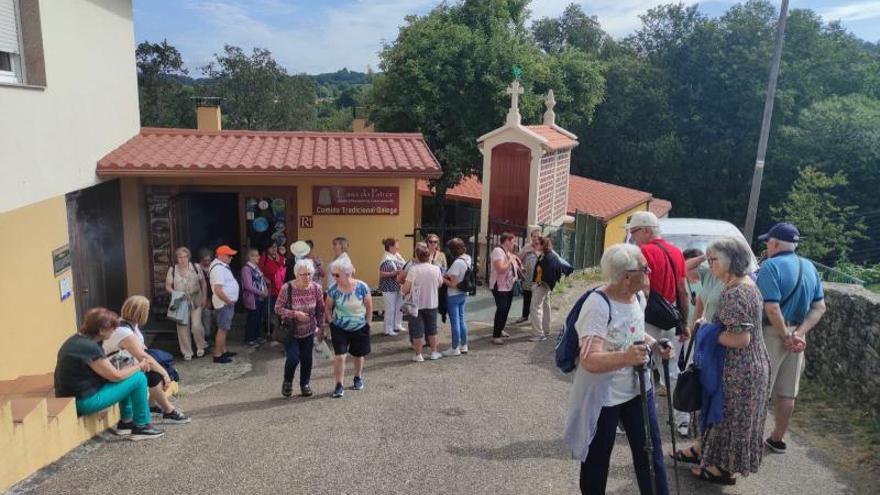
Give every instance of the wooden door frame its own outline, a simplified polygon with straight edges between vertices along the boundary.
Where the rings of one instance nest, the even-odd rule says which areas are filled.
[[[285,198],[286,206],[286,236],[288,240],[298,240],[298,196],[299,192],[297,186],[215,186],[193,185],[176,185],[174,194],[178,194],[191,192],[198,193],[233,193],[237,194],[239,218],[239,239],[240,247],[244,248],[247,237],[247,221],[245,207],[245,196],[276,196]]]

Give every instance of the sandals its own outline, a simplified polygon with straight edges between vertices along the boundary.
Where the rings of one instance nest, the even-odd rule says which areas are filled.
[[[699,474],[695,474],[692,470],[692,474],[699,479],[722,485],[736,485],[736,479],[731,476],[731,474],[719,468],[721,475],[716,475],[711,472],[705,467],[699,467]]]
[[[679,462],[691,464],[700,464],[701,460],[700,455],[696,451],[692,445],[688,450],[689,450],[690,455],[686,454],[684,450],[678,450],[671,454],[670,453],[670,457]]]

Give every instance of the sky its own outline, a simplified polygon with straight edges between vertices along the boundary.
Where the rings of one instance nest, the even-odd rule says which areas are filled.
[[[199,69],[227,44],[239,46],[248,51],[254,47],[268,48],[279,62],[291,73],[310,73],[334,72],[342,68],[364,72],[368,65],[377,68],[379,52],[385,42],[393,41],[406,15],[423,15],[439,4],[440,0],[134,0],[134,17],[137,42],[167,40],[179,50],[191,75],[200,76]],[[671,3],[675,0],[533,0],[530,7],[533,19],[558,16],[569,3],[579,3],[588,14],[597,16],[603,28],[615,37],[627,36],[639,27],[639,15],[658,4]],[[846,28],[861,38],[875,42],[880,41],[880,0],[790,0],[790,8],[809,8],[819,13],[826,21],[840,20]],[[703,2],[684,1],[689,4],[700,3],[701,11],[710,16],[718,16],[737,1],[733,0],[714,0]],[[770,0],[779,5],[781,0]]]

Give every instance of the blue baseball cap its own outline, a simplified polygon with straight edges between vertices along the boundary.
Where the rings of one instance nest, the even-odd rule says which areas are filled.
[[[782,222],[775,225],[766,233],[757,237],[760,241],[765,242],[772,238],[781,241],[793,243],[798,243],[801,238],[798,230],[792,223]]]

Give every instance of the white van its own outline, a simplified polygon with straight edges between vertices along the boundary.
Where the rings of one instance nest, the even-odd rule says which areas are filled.
[[[704,252],[710,242],[716,237],[725,236],[737,237],[745,241],[745,237],[739,229],[731,223],[720,220],[693,218],[664,218],[659,220],[661,237],[683,251],[690,248],[697,248]]]

